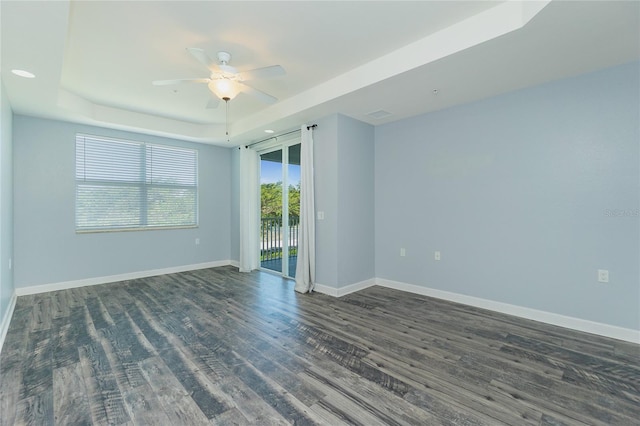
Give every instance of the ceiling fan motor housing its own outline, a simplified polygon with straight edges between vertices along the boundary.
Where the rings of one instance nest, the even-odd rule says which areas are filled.
[[[221,63],[226,65],[230,60],[231,58],[231,54],[227,52],[223,51],[219,51],[217,54],[218,59]]]

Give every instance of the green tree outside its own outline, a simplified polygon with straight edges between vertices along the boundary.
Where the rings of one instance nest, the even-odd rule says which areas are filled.
[[[261,217],[282,217],[282,182],[277,182],[275,183],[265,183],[261,184]],[[299,217],[300,213],[300,184],[296,185],[289,185],[289,217]]]

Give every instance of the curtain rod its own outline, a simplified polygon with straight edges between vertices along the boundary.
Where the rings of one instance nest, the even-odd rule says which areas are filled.
[[[279,137],[285,136],[291,134],[302,131],[299,129],[298,129],[288,132],[275,136],[270,137],[247,145],[245,145],[245,148],[248,148],[254,145],[267,141],[271,139],[276,139]],[[317,127],[317,124],[315,124],[307,126],[307,130],[309,130],[313,129]]]

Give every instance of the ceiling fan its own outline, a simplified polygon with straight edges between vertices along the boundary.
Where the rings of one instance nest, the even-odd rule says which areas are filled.
[[[276,65],[240,72],[229,64],[231,57],[230,53],[223,51],[217,53],[217,62],[210,58],[201,48],[187,48],[190,54],[209,69],[211,75],[207,78],[200,78],[165,80],[153,81],[153,85],[160,86],[187,83],[207,83],[210,90],[217,97],[212,97],[207,105],[207,108],[216,108],[221,100],[229,101],[240,93],[245,93],[253,96],[268,104],[278,102],[276,98],[253,87],[245,82],[249,81],[276,77],[286,74],[285,70],[280,65]]]

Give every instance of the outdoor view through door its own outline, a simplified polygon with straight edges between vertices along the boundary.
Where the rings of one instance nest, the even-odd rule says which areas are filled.
[[[261,212],[261,219],[260,234],[261,244],[260,257],[261,267],[269,269],[290,277],[295,277],[297,255],[300,205],[300,143],[260,154]]]

